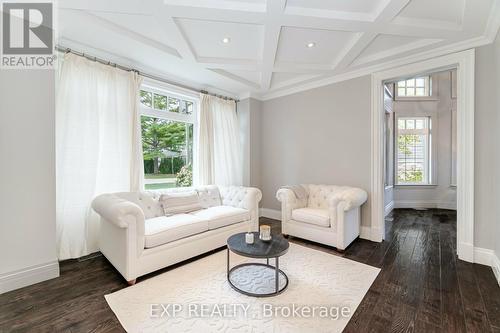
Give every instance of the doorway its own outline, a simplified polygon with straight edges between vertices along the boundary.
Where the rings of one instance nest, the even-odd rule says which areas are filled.
[[[384,151],[391,148],[386,147],[385,128],[387,120],[384,102],[384,92],[386,88],[386,83],[403,81],[403,79],[429,76],[433,73],[456,70],[456,152],[456,194],[457,216],[457,250],[459,258],[466,261],[473,262],[474,217],[474,50],[466,51],[403,66],[377,73],[372,75],[372,163],[371,167],[372,175],[372,216],[371,237],[372,241],[382,241],[385,237],[385,219],[386,206],[384,200],[385,196],[387,175],[386,161]],[[409,119],[400,119],[412,127],[418,119],[421,134],[425,132],[425,127],[431,126],[432,119],[424,117]],[[432,181],[433,170],[431,164],[416,178],[410,173],[406,181],[419,180]],[[408,86],[413,89],[413,94],[416,94],[416,82]],[[426,88],[420,80],[418,88]]]

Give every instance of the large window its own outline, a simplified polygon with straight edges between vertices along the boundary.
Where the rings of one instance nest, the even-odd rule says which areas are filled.
[[[195,108],[198,102],[193,98],[145,86],[140,92],[141,110],[141,129],[144,164],[144,180],[146,189],[151,190],[192,185],[194,138],[196,121]]]
[[[431,183],[431,121],[430,117],[399,117],[397,121],[397,152],[396,157],[397,175],[396,180],[398,185],[427,185]]]
[[[396,82],[396,93],[398,98],[401,97],[405,98],[406,97],[412,98],[417,97],[431,97],[431,78],[428,76],[421,77],[413,78]]]

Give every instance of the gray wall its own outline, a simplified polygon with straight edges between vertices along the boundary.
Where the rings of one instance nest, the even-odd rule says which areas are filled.
[[[496,96],[497,96],[496,106],[497,112],[497,116],[500,120],[500,95],[498,92],[500,85],[500,31],[497,35],[494,46],[496,76],[496,84],[495,86],[497,90]],[[497,258],[500,258],[500,211],[496,216],[496,232],[493,234],[496,235],[493,240],[495,246],[494,250]],[[500,160],[500,145],[495,145],[497,148],[497,159]],[[497,188],[500,188],[500,182],[497,178]],[[498,200],[495,206],[498,207]],[[500,162],[496,165],[500,166]],[[500,121],[497,123],[500,125]],[[500,206],[498,209],[500,210]],[[496,169],[499,170],[499,168]]]
[[[475,96],[475,221],[475,246],[490,249],[500,242],[497,231],[500,218],[500,191],[498,170],[500,170],[500,158],[498,128],[500,124],[500,114],[497,103],[499,94],[498,65],[499,53],[495,54],[495,47],[498,51],[498,36],[496,45],[488,45],[476,49]]]
[[[261,133],[262,119],[261,115],[262,111],[262,102],[256,99],[250,98],[249,101],[251,131],[250,132],[250,145],[251,143],[250,152],[250,185],[254,187],[261,188]]]
[[[251,98],[241,100],[237,104],[237,109],[241,135],[240,135],[242,151],[243,171],[243,184],[246,186],[251,186],[260,188],[260,164],[261,128],[261,101]]]
[[[286,184],[311,183],[348,184],[370,191],[370,76],[358,78],[262,102],[261,124],[260,165],[261,189],[263,193],[262,207],[280,210],[279,202],[275,199],[275,193],[279,187]],[[498,127],[500,123],[500,113],[497,106],[498,94],[498,52],[498,37],[496,44],[482,47],[476,50],[475,173],[475,246],[490,249],[496,248],[499,253],[499,239],[500,193],[499,178],[496,174],[500,167],[500,154],[498,142]],[[371,225],[369,208],[370,199],[362,211],[362,224],[367,226]]]
[[[436,206],[441,208],[456,209],[456,188],[451,186],[451,177],[452,155],[451,138],[452,118],[451,113],[452,105],[456,105],[451,97],[451,84],[450,71],[432,74],[433,97],[437,99],[432,101],[414,100],[394,101],[394,110],[397,116],[430,116],[432,120],[432,147],[434,164],[433,171],[434,175],[431,183],[436,185],[431,187],[425,186],[395,186],[394,191],[394,200],[397,207],[411,205],[425,206],[432,208]]]
[[[0,290],[5,287],[6,275],[37,266],[57,263],[56,250],[55,207],[55,138],[54,70],[0,70],[0,209],[1,213],[0,228]],[[36,282],[37,276],[33,276],[31,282]],[[9,284],[18,283],[11,278]]]
[[[369,192],[370,186],[370,76],[350,80],[262,102],[261,125],[261,188],[263,192],[262,207],[280,210],[280,204],[274,196],[281,185],[307,183],[347,185],[360,187]],[[362,224],[370,226],[370,200],[362,208]]]

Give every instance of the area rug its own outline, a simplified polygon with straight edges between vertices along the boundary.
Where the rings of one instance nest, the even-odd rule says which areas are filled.
[[[289,281],[288,289],[276,296],[263,298],[246,296],[235,291],[227,282],[226,269],[226,250],[211,255],[138,283],[135,285],[105,296],[106,300],[124,328],[128,332],[296,332],[341,332],[347,324],[378,274],[380,269],[296,244],[290,244],[290,249],[280,260],[280,268],[287,274]],[[231,266],[250,260],[231,253]],[[249,283],[253,281],[261,281],[262,276],[257,273],[250,276]],[[235,278],[242,280],[241,276]]]

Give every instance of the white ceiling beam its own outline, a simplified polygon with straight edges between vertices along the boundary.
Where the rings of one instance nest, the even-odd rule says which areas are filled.
[[[188,61],[192,62],[196,62],[196,56],[194,51],[181,29],[175,20],[170,14],[167,8],[163,5],[162,1],[157,1],[154,8],[155,8],[153,16],[159,25],[164,29],[164,33],[173,41],[173,45],[176,45],[177,50],[180,54],[182,58]]]
[[[123,26],[117,24],[113,22],[101,17],[86,11],[79,11],[85,15],[91,20],[95,23],[103,26],[107,29],[119,34],[124,35],[145,45],[149,46],[169,55],[179,58],[181,57],[176,48],[174,48],[152,39],[141,34],[135,32]]]
[[[245,85],[251,88],[257,89],[261,88],[259,84],[241,77],[232,73],[226,71],[221,69],[208,69],[218,74],[235,81]]]
[[[194,7],[179,5],[172,5],[166,4],[165,7],[169,16],[174,17],[201,20],[232,22],[252,24],[265,24],[266,13],[260,12],[243,11],[227,9],[219,9],[203,7]]]
[[[333,70],[339,70],[348,67],[377,36],[376,28],[371,31],[362,32],[356,41],[349,46],[350,48],[344,53],[342,58],[333,65]],[[408,3],[411,0],[393,0],[391,1],[386,1],[379,10],[378,14],[374,21],[373,25],[390,22]]]
[[[274,65],[278,46],[281,29],[280,17],[281,17],[287,0],[277,0],[275,1],[267,1],[267,9],[266,13],[263,53],[262,57],[263,61],[261,79],[261,90],[269,90],[271,86],[272,74]]]

